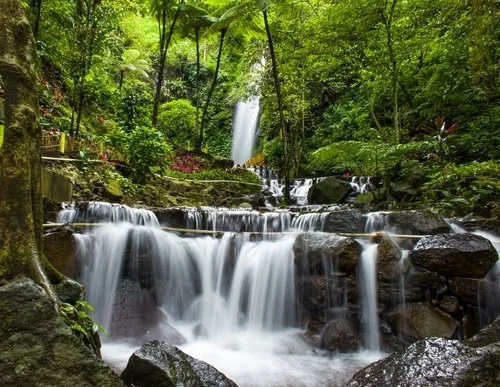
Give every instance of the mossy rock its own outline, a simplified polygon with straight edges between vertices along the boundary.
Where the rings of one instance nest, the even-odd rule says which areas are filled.
[[[119,182],[115,180],[108,180],[104,183],[103,188],[103,196],[113,201],[120,201],[123,199],[124,195],[121,186]]]

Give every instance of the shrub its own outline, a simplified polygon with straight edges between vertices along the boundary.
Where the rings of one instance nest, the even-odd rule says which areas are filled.
[[[160,112],[158,118],[158,127],[162,133],[166,135],[175,145],[182,147],[186,147],[189,140],[193,145],[196,140],[198,134],[195,127],[196,113],[196,109],[189,100],[184,99],[180,99],[165,103],[160,108]]]

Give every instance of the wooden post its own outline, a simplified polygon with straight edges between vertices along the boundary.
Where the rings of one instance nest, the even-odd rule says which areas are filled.
[[[4,138],[4,125],[2,124],[0,124],[0,149],[1,149],[3,144]]]
[[[60,145],[59,150],[60,154],[64,154],[65,153],[66,139],[66,134],[65,132],[61,132],[60,139]]]
[[[102,140],[99,145],[99,152],[101,155],[104,154],[104,143]]]

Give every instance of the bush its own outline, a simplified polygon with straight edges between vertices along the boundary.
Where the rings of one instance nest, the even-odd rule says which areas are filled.
[[[424,202],[453,216],[461,216],[472,214],[486,216],[498,215],[500,207],[498,200],[500,193],[500,165],[494,161],[487,162],[474,162],[462,165],[457,165],[452,163],[445,165],[442,171],[437,172],[430,176],[431,180],[422,186],[422,197]]]
[[[139,127],[130,134],[125,153],[129,163],[134,169],[133,177],[136,182],[144,182],[152,174],[159,171],[168,166],[172,149],[170,145],[165,141],[161,133],[156,129],[148,127]]]
[[[195,123],[196,119],[196,109],[189,100],[183,99],[178,99],[161,105],[158,120],[158,128],[176,145],[180,147],[187,147],[188,140],[193,146],[197,138],[198,134],[196,131]]]

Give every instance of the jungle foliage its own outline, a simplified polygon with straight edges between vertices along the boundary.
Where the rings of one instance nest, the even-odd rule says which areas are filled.
[[[258,152],[264,152],[267,162],[285,176],[354,172],[379,175],[395,174],[404,179],[412,164],[420,164],[433,182],[434,173],[455,175],[456,169],[445,166],[496,162],[500,156],[500,47],[498,36],[500,29],[500,7],[495,0],[337,0],[313,0],[302,2],[287,0],[211,0],[89,1],[44,0],[27,4],[36,33],[40,64],[41,120],[45,129],[66,131],[82,138],[112,137],[118,132],[124,139],[153,126],[162,133],[150,141],[166,141],[170,147],[203,146],[214,155],[229,157],[231,143],[231,129],[235,102],[256,93],[261,93],[261,115]],[[138,163],[141,174],[157,170],[159,158],[145,156],[140,159],[129,157],[129,162]],[[259,79],[253,80],[250,69],[257,61],[265,67]]]

